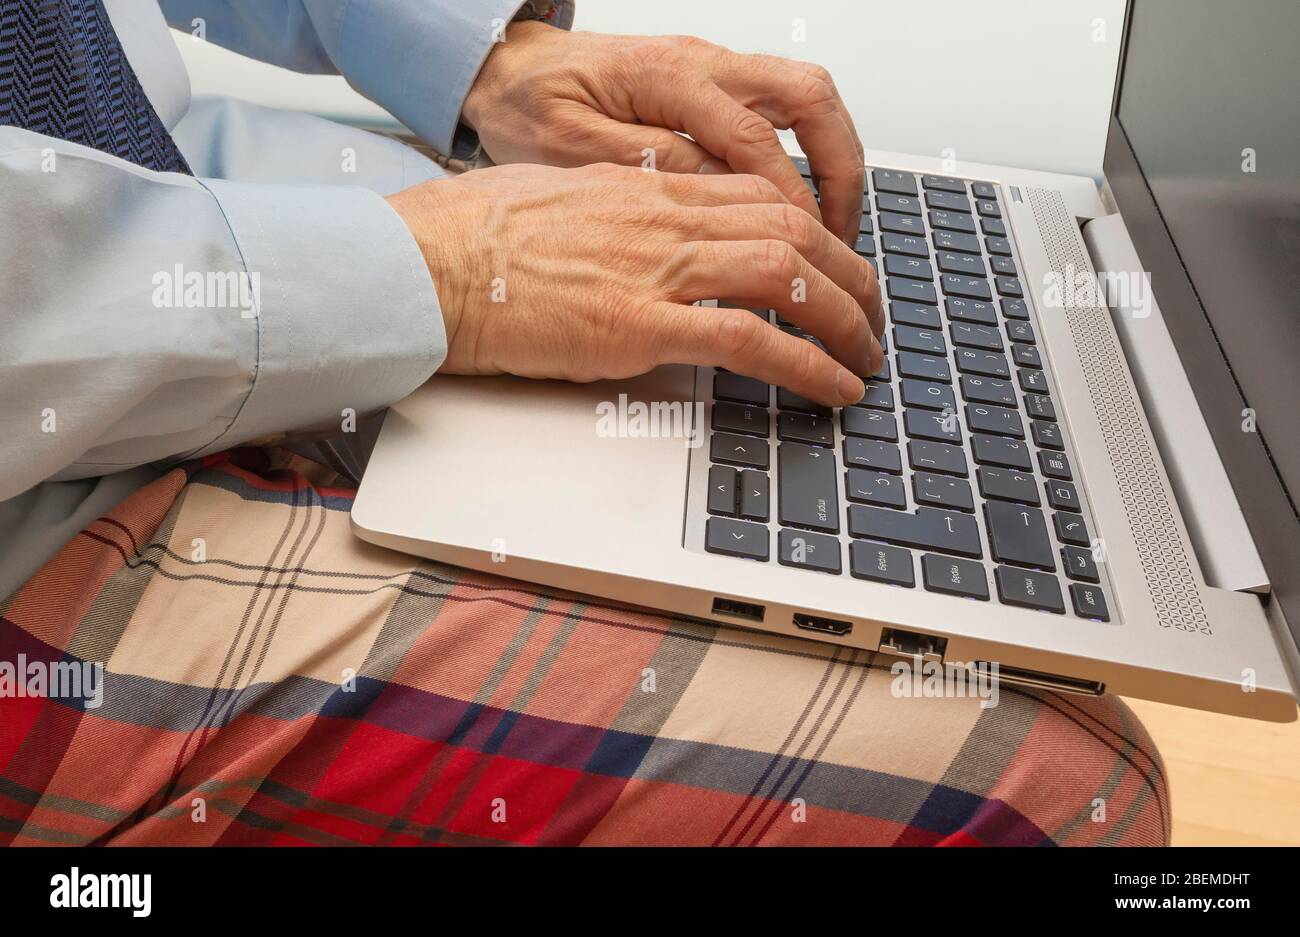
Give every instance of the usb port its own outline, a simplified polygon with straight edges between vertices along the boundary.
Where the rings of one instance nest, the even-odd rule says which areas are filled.
[[[737,619],[758,622],[762,622],[765,614],[765,606],[758,604],[750,603],[715,596],[712,606],[713,613]]]
[[[854,626],[850,622],[801,613],[794,613],[793,618],[794,625],[801,629],[837,636],[844,636],[849,634]]]

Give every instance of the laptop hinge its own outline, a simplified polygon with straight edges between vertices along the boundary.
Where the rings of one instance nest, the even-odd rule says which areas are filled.
[[[1237,591],[1268,592],[1268,578],[1230,482],[1196,400],[1191,385],[1150,288],[1149,275],[1144,270],[1121,216],[1117,213],[1089,221],[1083,226],[1083,237],[1104,290],[1103,298],[1108,306],[1208,586]]]

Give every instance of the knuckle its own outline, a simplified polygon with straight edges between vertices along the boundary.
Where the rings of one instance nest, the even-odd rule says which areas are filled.
[[[761,115],[752,111],[746,111],[737,116],[733,129],[733,134],[741,144],[755,145],[767,142],[775,136],[775,129],[773,124]]]
[[[765,282],[783,285],[794,275],[797,251],[787,242],[775,239],[771,239],[760,242],[758,261],[756,265],[759,277]]]
[[[719,317],[717,341],[718,347],[727,362],[740,362],[747,361],[755,357],[765,341],[764,326],[757,317],[744,310],[728,309],[725,314]]]
[[[744,175],[738,178],[742,178],[745,189],[744,197],[748,200],[754,202],[761,202],[784,201],[784,197],[779,187],[769,179],[763,176],[755,175]]]
[[[779,230],[783,232],[786,241],[801,249],[808,249],[815,243],[817,226],[813,218],[806,212],[791,204],[785,204],[778,207],[780,222]]]
[[[652,70],[676,68],[681,64],[684,58],[676,43],[669,39],[663,39],[656,38],[640,42],[632,47],[632,53],[635,59],[642,65]]]

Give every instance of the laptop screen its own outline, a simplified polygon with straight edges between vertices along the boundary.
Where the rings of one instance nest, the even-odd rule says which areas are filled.
[[[1300,3],[1295,0],[1131,0],[1126,52],[1115,112],[1201,308],[1162,308],[1164,315],[1205,315],[1293,504],[1300,500],[1300,57],[1295,46],[1300,35]]]

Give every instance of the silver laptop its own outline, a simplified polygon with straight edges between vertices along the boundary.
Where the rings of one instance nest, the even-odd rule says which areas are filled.
[[[887,308],[886,363],[859,405],[833,412],[773,386],[715,368],[664,367],[638,379],[582,385],[508,378],[438,377],[389,411],[351,514],[357,535],[374,543],[467,567],[717,622],[965,668],[995,666],[999,680],[1079,694],[1110,692],[1276,721],[1295,720],[1296,635],[1300,634],[1300,163],[1300,124],[1294,99],[1300,66],[1289,44],[1300,31],[1300,7],[1281,2],[1267,15],[1235,13],[1216,3],[1132,0],[1100,187],[1091,179],[870,150],[858,251],[877,267]],[[769,310],[755,309],[776,326],[799,332]]]

